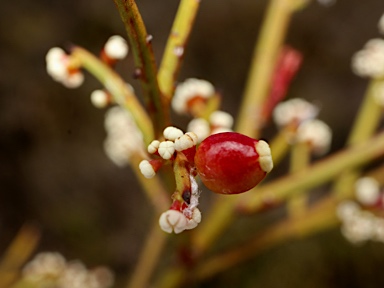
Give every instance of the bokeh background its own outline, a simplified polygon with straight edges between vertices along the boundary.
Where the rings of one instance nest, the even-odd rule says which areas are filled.
[[[81,259],[88,267],[104,264],[112,268],[121,281],[132,271],[152,216],[152,210],[129,168],[117,168],[105,155],[102,147],[105,134],[103,126],[104,111],[93,107],[89,99],[90,92],[101,86],[88,74],[84,84],[78,89],[70,90],[53,81],[45,72],[45,55],[52,46],[65,47],[73,43],[83,46],[97,54],[109,36],[116,34],[125,35],[124,27],[112,0],[35,0],[1,1],[0,34],[0,252],[3,253],[23,223],[32,222],[38,224],[43,234],[38,251],[59,251],[68,259]],[[320,5],[316,0],[293,17],[286,42],[303,53],[304,59],[303,65],[292,85],[288,97],[301,97],[321,105],[320,118],[331,125],[334,135],[332,150],[336,151],[342,147],[368,82],[352,74],[350,67],[350,58],[368,39],[379,37],[377,23],[384,10],[384,2],[380,0],[340,0],[332,5]],[[261,254],[257,258],[201,284],[204,287],[384,287],[384,244],[370,243],[356,247],[344,240],[337,228],[309,238],[292,241]],[[212,82],[223,93],[223,109],[236,115],[246,78],[252,52],[267,1],[235,0],[211,0],[202,2],[181,74],[180,80],[190,77],[204,78]],[[156,56],[159,61],[179,1],[137,0],[138,5],[150,34],[154,37],[153,44]],[[128,82],[138,88],[132,77],[134,68],[131,55],[116,67]],[[188,119],[176,118],[175,124],[183,128]],[[275,128],[271,125],[265,137],[272,136]],[[275,173],[284,173],[284,166]],[[167,253],[173,253],[170,245]]]

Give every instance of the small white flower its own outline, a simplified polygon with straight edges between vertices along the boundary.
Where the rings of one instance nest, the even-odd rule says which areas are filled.
[[[156,140],[154,140],[148,145],[147,149],[148,153],[153,154],[157,152],[160,145],[160,141]]]
[[[198,226],[198,225],[201,221],[201,219],[202,219],[200,210],[198,208],[194,208],[192,212],[192,217],[190,220],[189,218],[185,229],[188,230],[194,229],[194,228]]]
[[[147,160],[142,160],[139,164],[139,168],[144,177],[148,179],[153,178],[156,174],[156,173],[153,167],[149,161]]]
[[[358,179],[355,184],[355,194],[356,198],[361,204],[366,205],[374,205],[379,200],[380,194],[380,187],[378,181],[371,177],[363,177],[359,179]]]
[[[33,260],[26,265],[23,270],[23,276],[34,281],[40,281],[44,279],[53,279],[57,278],[62,274],[66,267],[66,261],[64,257],[60,254],[55,252],[44,252],[36,255]]]
[[[360,213],[351,219],[343,223],[341,231],[345,238],[352,243],[357,244],[364,242],[368,240],[373,239],[375,232],[375,218],[373,214],[369,212],[365,211]]]
[[[344,222],[345,221],[349,221],[347,220],[351,219],[360,213],[360,209],[359,205],[355,202],[350,200],[346,200],[344,201],[339,203],[336,208],[336,214],[339,219],[340,220]]]
[[[69,57],[62,48],[54,47],[49,50],[46,56],[46,65],[47,73],[56,81],[61,83],[68,88],[76,88],[80,86],[84,81],[84,75],[79,71],[69,71],[68,67],[69,61]]]
[[[282,127],[295,122],[298,124],[304,121],[315,118],[318,115],[319,109],[314,105],[305,100],[298,98],[294,98],[283,102],[279,103],[275,108],[273,112],[273,118],[275,122],[278,126]]]
[[[192,78],[188,78],[185,82],[181,83],[176,87],[174,96],[172,100],[172,106],[174,110],[178,113],[182,114],[188,112],[188,102],[195,97],[199,97],[205,99],[213,96],[215,92],[214,86],[210,82],[203,80]]]
[[[170,159],[173,155],[175,151],[175,143],[171,141],[164,141],[160,143],[158,150],[159,155],[164,159],[166,160]]]
[[[195,118],[190,121],[188,125],[187,130],[192,132],[197,135],[198,139],[198,142],[200,142],[210,135],[211,131],[210,127],[209,122],[202,118]]]
[[[177,234],[178,234],[185,230],[187,226],[188,220],[184,214],[178,211],[169,209],[161,215],[159,220],[159,224],[162,230],[168,233],[172,233],[173,232]]]
[[[232,128],[234,120],[232,116],[228,113],[223,111],[216,110],[218,111],[215,111],[210,115],[209,120],[210,124],[215,127],[226,128],[230,129],[231,128]]]
[[[103,90],[97,89],[98,90],[94,90],[91,94],[91,101],[94,106],[98,108],[105,108],[109,103],[109,98],[107,93]]]
[[[309,120],[304,122],[298,127],[297,132],[297,142],[307,142],[311,145],[314,152],[320,155],[325,153],[329,150],[331,142],[332,136],[332,132],[329,126],[322,121],[315,119]]]
[[[175,150],[178,151],[182,151],[190,148],[196,145],[197,143],[198,138],[197,137],[193,132],[187,132],[187,133],[183,135],[175,140]]]
[[[114,35],[109,38],[106,43],[104,47],[104,50],[107,56],[112,59],[119,59],[119,60],[123,59],[127,56],[129,48],[125,39],[118,35]]]
[[[384,76],[384,40],[379,38],[375,38],[377,39],[372,39],[367,42],[363,49],[357,52],[352,58],[352,68],[355,73],[360,76],[378,78]]]
[[[171,126],[167,127],[166,127],[163,132],[163,137],[164,135],[165,139],[173,141],[185,134],[184,133],[183,131],[175,127]]]

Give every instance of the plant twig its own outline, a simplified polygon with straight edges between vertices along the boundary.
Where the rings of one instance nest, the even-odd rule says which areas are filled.
[[[292,0],[271,0],[264,21],[257,44],[255,48],[252,62],[246,86],[244,97],[241,106],[236,131],[254,138],[258,137],[261,122],[260,120],[263,104],[269,92],[272,79],[278,54],[282,45],[292,13],[295,11],[296,1]]]
[[[136,124],[143,134],[145,143],[148,145],[154,138],[153,126],[150,119],[138,100],[120,76],[113,70],[111,68],[89,52],[81,47],[75,46],[72,50],[71,56],[72,60],[78,62],[78,64],[85,68],[103,84],[113,97],[115,102],[129,111],[135,121]]]
[[[19,276],[21,266],[24,265],[27,260],[31,255],[36,248],[39,242],[40,238],[40,232],[38,228],[31,224],[25,224],[20,230],[13,241],[7,249],[0,263],[0,287],[9,287],[13,282],[17,280],[18,274]]]
[[[139,78],[143,90],[148,111],[151,117],[155,131],[155,135],[159,136],[165,127],[169,125],[170,118],[169,113],[169,101],[162,94],[159,87],[157,79],[157,69],[151,43],[151,35],[148,35],[144,23],[137,6],[134,0],[114,0],[126,29],[130,45],[133,52],[136,69],[135,75]]]
[[[127,286],[129,288],[149,287],[150,279],[155,269],[164,247],[166,243],[167,237],[166,233],[160,230],[157,218],[152,225],[146,239],[136,266],[134,270]]]
[[[164,96],[169,100],[172,98],[176,82],[185,52],[186,47],[200,3],[200,1],[192,0],[181,0],[166,46],[162,59],[158,74],[159,87]]]
[[[338,223],[337,219],[334,212],[335,205],[332,198],[328,197],[320,201],[306,211],[302,218],[295,219],[289,218],[281,221],[265,231],[261,233],[257,233],[257,235],[245,243],[238,244],[232,249],[219,255],[214,256],[198,265],[193,274],[197,281],[206,279],[218,273],[222,272],[247,260],[259,253],[263,251],[290,239],[297,237],[297,230],[301,231],[300,236],[311,235],[323,230],[328,229]]]

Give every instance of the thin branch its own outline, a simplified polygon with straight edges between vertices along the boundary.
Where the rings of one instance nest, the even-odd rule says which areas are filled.
[[[159,136],[163,130],[169,123],[170,119],[169,112],[169,101],[162,94],[159,88],[157,77],[157,69],[151,43],[151,36],[147,32],[144,23],[137,6],[134,0],[114,0],[126,29],[131,48],[133,52],[136,69],[135,75],[139,78],[143,90],[148,111],[151,117],[155,131],[155,135]]]
[[[175,83],[184,57],[185,51],[200,3],[200,1],[194,0],[181,0],[169,37],[167,43],[158,74],[158,78],[160,89],[165,97],[169,100],[172,98],[175,87]]]

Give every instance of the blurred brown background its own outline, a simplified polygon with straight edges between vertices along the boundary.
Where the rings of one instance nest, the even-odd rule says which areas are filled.
[[[134,265],[152,215],[152,210],[138,187],[130,169],[118,169],[104,154],[102,145],[105,134],[103,126],[104,112],[93,107],[89,100],[90,91],[101,86],[88,74],[85,83],[79,89],[69,90],[52,80],[45,72],[45,55],[49,48],[76,43],[97,54],[110,34],[125,35],[124,28],[112,0],[20,1],[1,1],[0,34],[0,252],[4,251],[21,225],[27,221],[33,221],[41,227],[43,235],[39,251],[58,250],[68,259],[81,259],[89,266],[107,264],[120,276],[125,275]],[[286,42],[303,53],[304,63],[289,92],[289,97],[302,97],[319,104],[322,108],[320,118],[330,124],[334,133],[333,151],[342,147],[368,81],[351,74],[350,57],[370,38],[379,37],[377,23],[384,10],[384,0],[340,0],[330,7],[314,2],[294,16]],[[384,287],[384,244],[368,243],[361,247],[351,246],[336,229],[311,238],[288,243],[262,254],[256,259],[200,285],[205,287]],[[211,80],[224,95],[223,109],[236,115],[244,85],[252,52],[267,1],[235,0],[210,0],[202,3],[180,78],[195,77]],[[159,60],[179,1],[137,0],[138,6],[146,23],[148,32],[154,36],[153,45]],[[133,69],[131,54],[128,59],[118,65],[119,72],[137,88],[137,83],[132,79]],[[179,119],[177,125],[184,126],[187,120]],[[272,135],[274,128],[272,124],[266,136]]]

